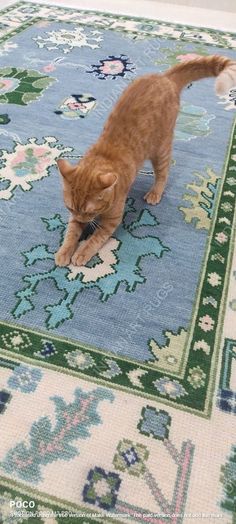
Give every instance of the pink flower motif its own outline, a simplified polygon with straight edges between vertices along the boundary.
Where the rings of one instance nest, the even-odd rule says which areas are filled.
[[[83,109],[83,105],[81,103],[75,102],[72,102],[68,103],[68,108],[72,110]]]
[[[4,89],[8,89],[10,88],[12,84],[12,80],[10,79],[3,79],[5,78],[1,79],[1,88]]]
[[[212,331],[215,323],[213,319],[207,314],[200,318],[198,324],[201,329],[205,332]]]
[[[55,70],[57,68],[51,63],[43,67],[43,71],[46,72],[51,72]]]
[[[100,69],[104,74],[115,74],[113,75],[123,72],[124,67],[123,63],[119,60],[114,60],[112,61],[104,61],[104,62]]]
[[[38,146],[38,147],[34,149],[34,156],[37,157],[46,156],[48,152],[48,148],[47,148],[43,146]]]
[[[183,62],[199,58],[203,55],[199,55],[194,53],[189,53],[187,54],[179,55],[175,58],[180,61]]]
[[[11,78],[1,77],[0,80],[0,90],[1,94],[7,93],[8,92],[13,91],[18,87],[19,83],[19,79],[15,78]]]
[[[224,232],[220,232],[215,235],[215,239],[221,244],[223,244],[227,242],[228,238],[228,237]]]
[[[26,159],[25,150],[20,150],[22,151],[19,151],[15,157],[14,156],[11,162],[11,166],[13,167],[19,164],[20,163],[24,162]]]

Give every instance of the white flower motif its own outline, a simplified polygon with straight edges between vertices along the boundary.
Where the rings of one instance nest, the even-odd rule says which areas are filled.
[[[204,351],[208,356],[210,353],[210,346],[207,342],[202,339],[203,340],[196,341],[194,344],[193,348],[195,351],[200,350]]]
[[[223,202],[220,207],[221,207],[221,209],[227,213],[227,212],[231,212],[233,208],[232,204],[229,202]]]
[[[29,347],[33,345],[32,344],[27,334],[21,332],[16,330],[14,330],[4,335],[2,335],[2,339],[4,343],[4,345],[7,349],[12,350],[18,351]]]
[[[198,324],[201,329],[205,332],[212,331],[214,327],[215,322],[210,315],[207,314],[202,317],[200,317]]]
[[[220,285],[222,281],[222,280],[221,276],[218,273],[214,272],[210,272],[212,273],[208,273],[208,275],[207,280],[212,287],[216,287]]]
[[[215,235],[215,239],[221,244],[223,244],[227,242],[228,241],[228,237],[223,231],[221,232],[220,232]]]
[[[229,184],[231,186],[235,186],[236,184],[236,179],[233,177],[228,177],[227,180],[227,184]]]
[[[188,381],[194,389],[197,389],[203,386],[204,386],[205,382],[206,375],[204,371],[199,367],[201,366],[197,366],[189,370],[189,375],[187,379]]]
[[[74,368],[78,368],[83,370],[88,368],[94,365],[94,361],[90,354],[85,352],[84,353],[78,349],[68,352],[65,356],[69,366]]]
[[[74,48],[89,47],[92,49],[100,48],[99,44],[103,39],[99,31],[91,31],[90,34],[86,34],[83,27],[77,27],[74,29],[62,29],[54,31],[48,32],[45,37],[39,36],[33,38],[39,48],[44,48],[45,46],[47,50],[61,49],[62,52],[66,54],[73,50]]]

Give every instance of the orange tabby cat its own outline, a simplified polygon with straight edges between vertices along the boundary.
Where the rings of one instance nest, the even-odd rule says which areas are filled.
[[[86,264],[98,251],[109,238],[121,222],[127,195],[138,171],[145,159],[150,159],[154,168],[155,178],[153,186],[144,197],[148,204],[157,204],[160,200],[166,184],[171,157],[171,149],[175,124],[178,113],[182,88],[192,81],[211,76],[218,76],[216,83],[216,94],[223,94],[236,83],[236,62],[224,57],[217,56],[201,57],[176,65],[162,74],[153,74],[142,76],[131,83],[125,90],[113,109],[97,142],[88,151],[78,165],[73,166],[61,158],[57,163],[63,178],[65,204],[71,214],[64,241],[55,257],[56,265],[67,266],[71,262],[78,266]],[[98,218],[99,226],[89,238],[79,244],[79,239],[86,224]]]

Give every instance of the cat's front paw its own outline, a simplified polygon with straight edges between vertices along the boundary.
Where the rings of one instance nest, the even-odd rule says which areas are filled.
[[[72,256],[71,250],[67,250],[69,249],[62,246],[59,249],[55,255],[55,262],[57,266],[64,267],[69,265],[71,261],[71,254]]]
[[[72,257],[71,261],[74,266],[84,266],[91,258],[91,256],[85,252],[84,252],[81,250],[77,250]]]
[[[148,191],[144,197],[144,199],[148,204],[155,205],[159,203],[161,199],[162,196],[163,195],[152,189],[149,191]]]

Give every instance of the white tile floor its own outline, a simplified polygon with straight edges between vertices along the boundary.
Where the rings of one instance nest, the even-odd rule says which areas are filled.
[[[205,9],[173,4],[166,2],[160,2],[157,0],[130,0],[128,3],[127,0],[40,0],[41,3],[63,5],[63,6],[102,11],[127,14],[174,22],[184,23],[196,26],[208,27],[235,32],[236,30],[236,13],[219,10]],[[15,0],[0,0],[0,6],[2,8],[15,2]]]

